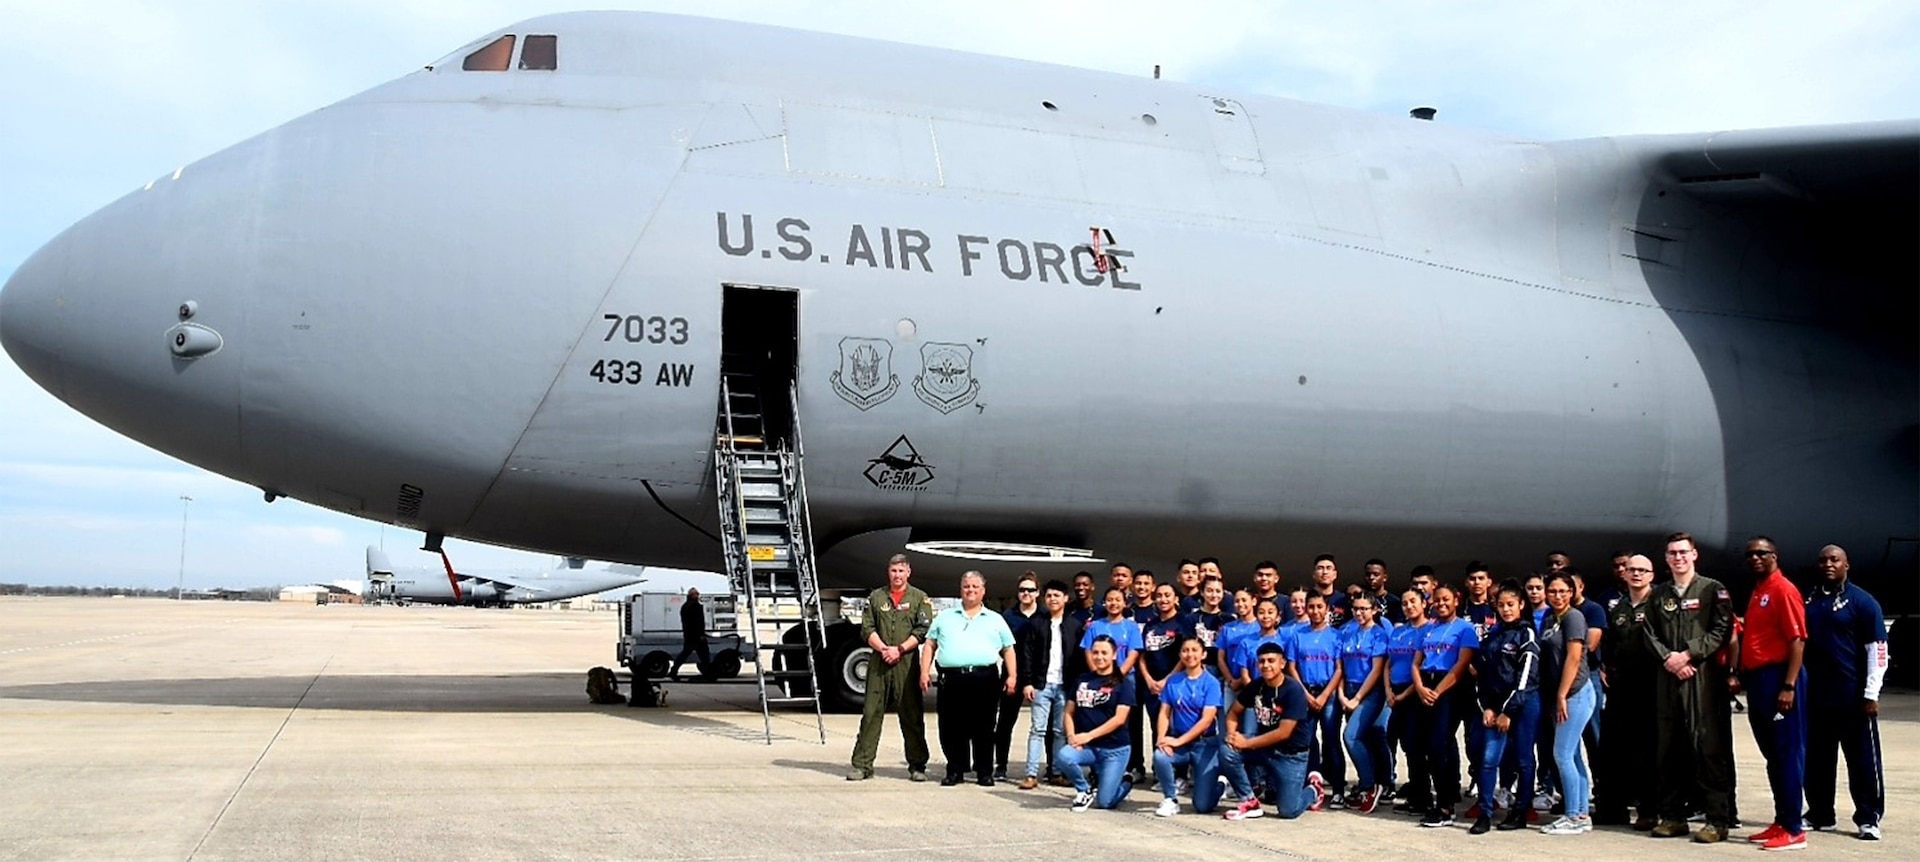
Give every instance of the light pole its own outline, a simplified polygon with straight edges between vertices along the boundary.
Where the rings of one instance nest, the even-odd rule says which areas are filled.
[[[183,502],[182,525],[180,545],[180,551],[179,572],[176,587],[176,600],[183,600],[184,570],[186,547],[188,513],[193,497],[182,495],[178,498]]]

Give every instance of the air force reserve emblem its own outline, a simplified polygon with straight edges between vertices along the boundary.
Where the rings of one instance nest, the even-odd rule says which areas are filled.
[[[898,376],[893,373],[891,362],[893,346],[887,339],[846,337],[839,341],[840,356],[838,369],[831,374],[831,387],[844,400],[863,411],[888,400],[896,393],[900,382]]]
[[[913,386],[915,393],[921,400],[944,414],[948,414],[972,402],[979,392],[980,383],[973,375],[972,366],[973,354],[971,348],[963,344],[931,342],[921,346],[923,372],[915,378]]]

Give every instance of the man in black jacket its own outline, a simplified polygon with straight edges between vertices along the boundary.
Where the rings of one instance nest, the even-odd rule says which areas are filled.
[[[708,645],[706,613],[697,588],[689,588],[684,602],[679,610],[683,637],[683,649],[676,658],[669,676],[677,681],[682,666],[691,657],[697,655],[700,663],[696,666],[704,670],[711,662]]]
[[[1062,735],[1066,691],[1085,670],[1084,657],[1079,648],[1083,628],[1081,620],[1066,612],[1070,587],[1058,580],[1051,580],[1043,588],[1043,613],[1035,616],[1020,634],[1016,647],[1019,691],[1030,706],[1030,727],[1025,776],[1018,786],[1024,790],[1038,787],[1043,759],[1049,774],[1053,774],[1053,753]]]

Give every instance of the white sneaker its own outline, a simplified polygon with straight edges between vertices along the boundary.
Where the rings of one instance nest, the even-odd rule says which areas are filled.
[[[1181,809],[1176,799],[1172,798],[1163,798],[1155,810],[1155,815],[1161,817],[1172,817],[1177,815]]]
[[[1071,804],[1071,810],[1075,812],[1083,812],[1089,810],[1093,805],[1095,801],[1095,795],[1089,791],[1076,792]]]
[[[1513,795],[1511,791],[1504,787],[1497,789],[1494,795],[1496,808],[1501,810],[1510,809],[1513,799]],[[1490,816],[1492,812],[1482,812]]]
[[[1539,830],[1542,834],[1553,835],[1567,835],[1578,834],[1592,831],[1592,826],[1590,818],[1575,819],[1563,816]]]
[[[1175,792],[1175,796],[1189,796],[1191,788],[1190,783],[1186,778],[1176,779]]]
[[[1237,806],[1223,814],[1224,820],[1237,821],[1256,819],[1264,817],[1264,810],[1256,797],[1242,802]]]
[[[1877,841],[1881,839],[1881,827],[1877,824],[1866,824],[1858,826],[1858,838],[1864,840]]]

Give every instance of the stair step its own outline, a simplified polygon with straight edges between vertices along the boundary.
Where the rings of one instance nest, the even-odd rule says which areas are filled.
[[[811,705],[817,702],[815,698],[811,697],[780,697],[768,696],[765,701],[769,706],[778,705]]]

